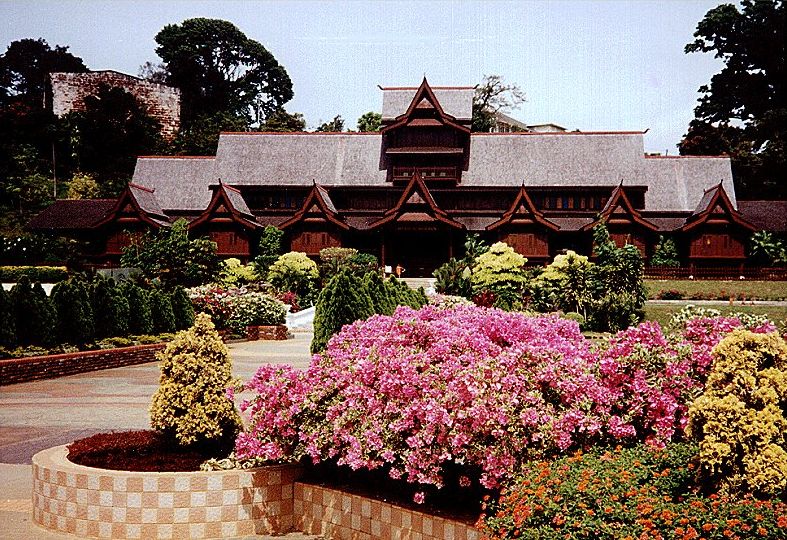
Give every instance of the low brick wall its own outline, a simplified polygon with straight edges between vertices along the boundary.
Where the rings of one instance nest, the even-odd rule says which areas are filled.
[[[77,465],[68,461],[66,446],[59,446],[38,453],[33,458],[33,521],[46,529],[87,537],[122,539],[132,538],[149,539],[178,538],[182,539],[221,538],[238,536],[282,534],[293,530],[293,484],[302,471],[297,465],[280,465],[247,470],[171,473],[111,471]]]
[[[277,325],[273,326],[247,326],[247,338],[249,341],[262,340],[284,340],[288,339],[288,330],[286,326],[282,325]]]
[[[0,386],[42,379],[54,378],[79,373],[151,362],[155,361],[155,353],[164,348],[166,343],[155,344],[62,354],[0,360]]]
[[[295,528],[305,533],[318,535],[333,539],[374,540],[385,539],[439,540],[479,540],[481,536],[478,530],[467,524],[401,507],[388,503],[320,486],[296,482],[294,492]]]

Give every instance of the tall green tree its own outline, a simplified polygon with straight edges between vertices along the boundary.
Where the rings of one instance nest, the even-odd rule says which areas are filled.
[[[311,353],[317,353],[322,352],[328,344],[329,339],[345,325],[368,318],[375,313],[374,306],[362,279],[345,271],[342,271],[331,279],[320,293],[315,309],[314,324],[314,335],[311,345]]]
[[[525,93],[515,84],[507,84],[502,76],[493,74],[484,76],[483,80],[475,89],[472,107],[472,131],[479,132],[489,132],[495,124],[495,117],[498,112],[509,112],[516,109],[527,101]]]
[[[68,121],[73,130],[74,150],[81,170],[88,173],[93,173],[102,189],[103,195],[116,196],[132,176],[136,161],[136,156],[156,153],[162,148],[163,142],[160,135],[160,124],[148,114],[144,106],[130,93],[120,88],[103,85],[93,95],[84,97],[84,111],[73,112],[68,115]]]
[[[92,342],[95,337],[95,319],[87,286],[83,280],[75,279],[71,279],[57,283],[53,288],[51,298],[58,320],[57,333],[60,341],[65,343],[82,344]]]
[[[275,111],[268,116],[265,121],[260,127],[260,131],[275,132],[301,132],[305,130],[306,122],[302,113],[288,113],[283,107]]]
[[[167,83],[180,88],[183,96],[182,121],[186,128],[200,116],[227,113],[257,124],[262,124],[267,117],[293,98],[292,83],[286,71],[263,45],[247,36],[233,24],[224,20],[201,18],[192,18],[177,24],[166,25],[155,37],[156,52],[163,61],[167,74]]]
[[[330,121],[322,123],[314,130],[317,132],[340,132],[344,131],[344,120],[339,114]]]
[[[0,287],[0,347],[11,347],[15,346],[17,342],[16,333],[16,319],[13,307],[12,298],[1,285]]]
[[[357,121],[357,128],[359,132],[371,132],[380,131],[382,119],[382,114],[372,111],[363,114]]]
[[[698,24],[693,41],[685,46],[685,53],[710,52],[724,61],[725,67],[711,78],[711,82],[698,88],[701,94],[694,119],[679,146],[681,154],[705,155],[726,153],[731,156],[737,194],[742,198],[787,198],[787,186],[783,180],[787,171],[787,102],[785,94],[785,8],[783,0],[742,0],[739,7],[733,4],[723,4],[710,10]]]

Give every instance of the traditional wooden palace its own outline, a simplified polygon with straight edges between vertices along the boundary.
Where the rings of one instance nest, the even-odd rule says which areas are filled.
[[[490,241],[503,240],[536,264],[546,261],[564,249],[590,253],[592,227],[605,220],[616,243],[633,243],[649,258],[660,235],[674,237],[687,265],[738,265],[743,263],[745,242],[756,227],[738,211],[728,157],[650,156],[644,153],[643,132],[572,132],[470,133],[473,88],[461,87],[430,87],[426,80],[417,88],[383,88],[382,131],[370,133],[221,133],[215,157],[139,157],[132,182],[117,200],[60,200],[36,217],[28,227],[93,239],[96,263],[116,263],[130,235],[145,229],[166,227],[179,218],[187,219],[195,235],[206,235],[216,241],[221,257],[253,258],[261,230],[268,224],[285,230],[288,247],[314,256],[328,246],[349,246],[377,255],[384,264],[406,266],[409,275],[425,275],[452,256],[459,256],[467,233],[478,233]]]

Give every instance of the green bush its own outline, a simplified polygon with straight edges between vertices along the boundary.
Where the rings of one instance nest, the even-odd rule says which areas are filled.
[[[52,345],[56,342],[56,334],[55,330],[57,323],[56,314],[48,297],[39,283],[31,285],[29,278],[23,275],[10,292],[18,341],[19,345],[39,345],[45,347]]]
[[[176,327],[175,316],[173,311],[172,304],[169,294],[160,289],[153,289],[150,294],[151,318],[152,318],[154,333],[176,332]]]
[[[394,303],[394,308],[397,306],[407,306],[416,309],[418,309],[429,302],[422,287],[417,290],[411,289],[406,283],[391,276],[386,283],[388,290],[389,296]]]
[[[228,301],[232,314],[228,321],[229,328],[237,334],[243,335],[246,331],[246,327],[252,325],[271,326],[284,324],[286,320],[286,308],[282,302],[265,294],[253,292],[231,297]]]
[[[175,320],[175,325],[177,330],[183,330],[191,327],[194,323],[195,314],[192,302],[185,290],[182,286],[176,286],[172,292],[170,297],[173,313]]]
[[[51,298],[57,317],[57,334],[60,342],[81,345],[92,342],[95,337],[95,323],[93,310],[88,288],[82,279],[72,279],[58,283],[53,287]]]
[[[92,284],[92,302],[95,321],[95,333],[96,339],[102,339],[110,337],[124,336],[129,334],[128,322],[130,311],[129,303],[122,291],[115,285],[113,280],[99,277]]]
[[[689,409],[688,432],[699,440],[700,474],[719,488],[721,492],[734,495],[751,492],[767,496],[784,496],[787,492],[787,367],[787,345],[775,332],[770,334],[756,334],[744,329],[736,329],[721,341],[713,350],[714,359],[703,394],[692,403]]]
[[[28,277],[31,282],[54,283],[68,279],[68,273],[65,267],[37,266],[0,266],[0,283],[16,283],[23,275]]]
[[[527,274],[524,267],[527,259],[503,242],[497,242],[491,246],[489,250],[478,257],[472,269],[471,283],[475,294],[489,292],[495,295],[495,306],[505,310],[510,310],[521,306],[523,294],[527,280]]]
[[[394,312],[396,305],[395,297],[392,297],[391,292],[382,277],[378,272],[369,272],[364,277],[364,286],[368,293],[375,313],[386,315],[390,315]]]
[[[472,285],[470,279],[471,273],[471,267],[463,260],[458,260],[451,257],[448,261],[436,269],[433,273],[435,280],[435,290],[439,293],[449,295],[462,296],[467,298],[472,296]]]
[[[239,259],[235,258],[230,258],[225,260],[221,264],[221,270],[219,276],[219,283],[224,286],[229,287],[239,287],[256,281],[258,277],[254,264],[243,265]]]
[[[11,296],[5,289],[0,286],[0,347],[9,348],[16,346],[17,342],[16,331],[16,319]]]
[[[651,266],[664,267],[680,267],[680,259],[676,245],[673,239],[660,236],[652,257],[650,261]]]
[[[258,254],[253,261],[256,271],[259,276],[266,276],[271,265],[273,265],[282,253],[282,243],[283,231],[274,226],[267,225],[264,229],[261,235],[258,247]]]
[[[122,288],[129,304],[129,314],[128,325],[130,334],[135,335],[143,335],[153,333],[153,323],[151,309],[150,293],[141,287],[127,280],[122,286]]]
[[[161,430],[182,446],[199,445],[222,445],[233,441],[241,426],[240,418],[232,400],[227,396],[226,389],[239,383],[232,378],[232,365],[228,350],[207,314],[198,314],[194,326],[187,330],[179,332],[163,351],[157,354],[161,371],[159,390],[153,396],[150,409],[151,425],[154,429]]]
[[[130,338],[124,337],[110,337],[103,339],[96,342],[99,348],[104,349],[111,349],[121,347],[127,347],[133,345],[134,343]]]
[[[609,540],[652,538],[678,539],[723,538],[784,538],[784,522],[787,518],[787,505],[781,502],[765,503],[748,498],[706,497],[696,494],[690,460],[697,447],[689,444],[670,444],[661,452],[644,446],[580,454],[548,462],[531,463],[522,474],[516,478],[497,500],[487,506],[482,522],[482,535],[490,540],[515,539],[540,540],[586,539]]]
[[[366,319],[374,314],[374,307],[362,280],[346,271],[342,271],[329,281],[319,295],[315,310],[314,323],[314,335],[311,345],[311,353],[318,353],[324,350],[330,338],[346,324],[350,324],[358,320]]]
[[[301,301],[301,307],[306,307],[312,305],[317,290],[319,275],[317,264],[305,254],[300,252],[291,252],[281,255],[269,269],[267,279],[278,292],[295,292]]]

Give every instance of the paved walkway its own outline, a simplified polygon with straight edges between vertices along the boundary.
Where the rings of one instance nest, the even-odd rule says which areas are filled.
[[[158,387],[159,366],[155,363],[98,371],[53,379],[0,387],[0,537],[4,540],[57,540],[74,539],[71,535],[52,534],[32,524],[31,495],[31,458],[38,451],[96,433],[111,430],[147,429],[149,425],[148,407],[151,397]],[[261,364],[288,364],[298,367],[306,367],[310,361],[309,346],[313,334],[305,332],[295,332],[295,338],[285,341],[242,342],[229,345],[235,374],[245,380],[249,379]],[[304,540],[316,537],[293,534],[278,539]],[[269,537],[253,536],[258,540]]]

